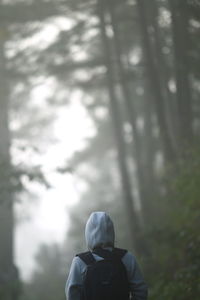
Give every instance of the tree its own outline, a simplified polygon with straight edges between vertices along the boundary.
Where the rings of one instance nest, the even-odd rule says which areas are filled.
[[[134,104],[134,95],[130,87],[129,81],[127,79],[126,72],[124,66],[123,59],[122,42],[120,38],[120,25],[117,19],[115,2],[109,0],[108,5],[108,11],[110,15],[111,21],[110,21],[113,31],[114,48],[116,53],[116,60],[117,64],[116,69],[118,69],[119,84],[122,91],[123,103],[126,108],[128,116],[129,121],[131,126],[133,138],[132,149],[132,157],[136,166],[136,176],[138,180],[138,184],[139,196],[141,202],[143,219],[143,224],[148,223],[148,216],[151,210],[151,205],[148,200],[149,196],[149,192],[147,188],[148,183],[147,183],[145,174],[145,170],[143,166],[144,153],[141,148],[142,144],[142,139],[138,131],[137,126],[137,117],[141,114],[135,109],[138,108]],[[151,178],[155,176],[152,168],[150,174]],[[149,128],[151,130],[151,124]]]
[[[190,127],[199,120],[198,111],[199,107],[198,98],[199,93],[198,70],[199,55],[198,28],[198,10],[193,9],[191,3],[187,6],[188,10],[185,23],[185,4],[180,3],[180,12],[175,21],[177,26],[169,19],[167,25],[163,26],[163,13],[169,16],[178,11],[178,7],[168,7],[169,1],[152,1],[150,4],[142,0],[134,1],[99,1],[97,6],[95,1],[68,1],[66,11],[70,10],[74,20],[70,29],[61,31],[54,43],[42,51],[38,51],[33,65],[38,65],[38,74],[54,76],[59,83],[59,92],[67,86],[81,89],[84,95],[82,100],[94,123],[96,134],[87,141],[87,147],[80,153],[76,153],[68,163],[78,177],[79,171],[88,188],[82,195],[78,206],[73,207],[71,214],[72,225],[69,230],[66,248],[71,247],[69,256],[82,250],[84,244],[82,233],[87,216],[92,210],[101,209],[113,214],[120,232],[119,244],[135,249],[135,244],[130,245],[130,236],[137,240],[137,253],[145,246],[139,242],[144,238],[148,240],[152,255],[150,260],[146,253],[142,253],[153,288],[150,297],[155,300],[161,295],[166,299],[198,298],[198,283],[196,279],[199,275],[198,236],[198,194],[199,174],[195,166],[198,162],[198,158],[190,153],[185,157],[184,166],[177,150],[176,142],[182,151],[178,141],[181,137],[174,124],[179,123],[182,131],[187,122]],[[184,68],[185,72],[184,79],[179,69],[174,77],[181,82],[182,89],[187,88],[188,81],[183,87],[184,80],[191,76],[195,79],[190,87],[196,98],[196,103],[191,97],[175,99],[173,90],[168,94],[168,84],[172,82],[174,72],[173,59],[176,55],[171,48],[180,39],[180,43],[177,47],[181,52],[180,45],[185,45],[182,37],[187,37],[190,29],[190,49],[185,48],[176,61],[180,61],[183,67],[184,57],[188,59],[188,66]],[[60,253],[51,256],[44,250],[40,263],[43,269],[34,274],[31,288],[35,291],[34,298],[48,297],[40,283],[46,284],[54,280],[48,277],[56,263],[61,267],[57,259]],[[140,212],[133,207],[135,193],[138,188],[136,181],[144,183],[145,197],[148,203],[145,208],[145,213],[148,217],[148,226],[140,227]],[[62,298],[59,284],[52,284],[52,298]],[[180,111],[186,112],[187,104],[191,110],[195,109],[196,117],[189,115],[185,121]],[[169,112],[165,109],[173,95],[174,107],[179,103],[180,108],[176,113],[170,105]],[[113,120],[117,144],[112,140],[111,119]],[[134,168],[136,159],[141,174],[136,177]],[[56,110],[57,94],[50,101]],[[57,277],[64,285],[60,270],[56,270]],[[129,215],[130,235],[125,230]],[[121,195],[120,183],[123,184],[124,196]],[[173,164],[171,173],[165,170]],[[159,190],[161,193],[151,193],[152,189]],[[123,215],[123,203],[126,203],[126,210]],[[61,102],[66,103],[66,93]],[[167,195],[163,191],[163,187],[168,190]],[[138,34],[138,26],[143,30]],[[141,55],[141,45],[143,45],[143,55]],[[119,173],[115,163],[119,163]],[[171,34],[171,28],[174,33],[174,40]],[[64,165],[62,171],[68,170]],[[140,9],[136,15],[136,7]],[[31,31],[25,31],[26,36]],[[173,126],[169,126],[173,119]],[[165,163],[161,160],[165,156]],[[190,284],[194,292],[191,292]],[[155,178],[151,175],[156,173]]]
[[[178,166],[179,173],[169,179],[170,193],[164,200],[163,204],[166,206],[165,211],[165,220],[160,228],[154,229],[153,237],[157,245],[153,245],[154,251],[152,265],[154,265],[154,271],[156,275],[153,280],[154,284],[152,290],[151,299],[157,299],[161,293],[164,299],[176,299],[185,300],[189,298],[198,299],[200,295],[199,282],[199,233],[197,229],[199,226],[199,181],[200,177],[199,170],[199,146],[190,151],[190,155]],[[169,210],[169,205],[171,206]]]
[[[167,161],[174,161],[175,153],[167,125],[165,112],[164,105],[164,101],[162,88],[159,76],[158,67],[155,61],[155,57],[152,48],[148,32],[148,27],[146,7],[144,1],[138,1],[137,2],[139,18],[140,22],[142,39],[143,39],[143,50],[147,67],[147,70],[149,79],[150,89],[152,92],[154,101],[154,105],[156,112],[157,119],[162,141],[164,154]]]
[[[118,153],[120,173],[122,182],[126,212],[129,222],[130,237],[132,238],[133,242],[133,247],[139,247],[140,249],[144,248],[139,244],[141,243],[138,239],[135,244],[134,240],[137,236],[137,233],[139,229],[139,223],[137,214],[135,211],[131,189],[131,185],[128,171],[126,163],[126,155],[125,144],[123,136],[122,127],[122,123],[120,119],[120,112],[118,107],[117,98],[115,93],[113,67],[110,58],[111,56],[110,51],[110,47],[108,42],[108,38],[106,33],[105,12],[105,3],[102,1],[98,1],[98,10],[100,22],[100,27],[102,36],[102,40],[104,48],[107,70],[108,86],[110,106],[110,111],[112,116],[116,138]]]
[[[17,172],[15,171],[11,161],[10,147],[12,142],[11,140],[10,123],[10,109],[11,105],[10,101],[11,93],[11,79],[16,78],[16,73],[14,72],[9,73],[8,68],[9,62],[8,64],[6,49],[6,43],[13,28],[18,23],[24,23],[28,21],[32,21],[41,20],[47,17],[51,16],[57,12],[57,9],[54,5],[50,6],[45,3],[37,3],[35,2],[31,4],[21,3],[16,4],[0,3],[0,10],[1,27],[0,38],[0,137],[1,141],[0,148],[0,177],[1,181],[0,188],[0,237],[1,241],[0,258],[0,298],[7,300],[18,299],[20,290],[19,285],[18,271],[13,262],[13,240],[14,218],[13,213],[14,195],[14,191],[16,191],[16,184],[20,186],[18,176],[22,175],[23,172]],[[34,14],[34,10],[39,6],[42,10],[38,10],[38,14]],[[33,173],[28,174],[34,177]]]
[[[49,299],[54,300],[56,299],[61,300],[65,299],[64,289],[66,277],[67,269],[67,265],[65,257],[66,254],[62,252],[62,248],[55,244],[50,245],[41,245],[36,256],[36,268],[33,273],[31,280],[28,282],[24,283],[22,296],[21,299],[28,300],[45,300]]]
[[[176,80],[176,92],[178,108],[179,116],[179,129],[180,135],[183,145],[188,143],[192,140],[193,134],[193,119],[192,104],[191,91],[189,79],[189,72],[188,51],[188,47],[190,43],[188,30],[189,28],[189,20],[187,11],[188,7],[187,1],[181,1],[178,0],[174,1],[170,1],[171,10],[172,16],[172,31],[174,47],[175,76]]]
[[[13,263],[13,196],[10,183],[11,183],[11,173],[12,171],[10,155],[10,146],[9,119],[9,90],[8,83],[5,77],[6,69],[5,62],[4,43],[3,36],[1,36],[0,43],[0,64],[1,68],[0,73],[0,135],[1,139],[0,148],[0,182],[1,180],[0,189],[0,238],[2,242],[0,252],[0,264],[1,268],[0,279],[0,297],[7,300],[16,299],[18,295],[17,294],[18,291],[15,289],[14,282],[18,280],[16,277],[17,273]]]

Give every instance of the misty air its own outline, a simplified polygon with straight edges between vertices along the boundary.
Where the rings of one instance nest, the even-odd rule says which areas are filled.
[[[94,299],[171,300],[200,300],[200,73],[200,0],[25,0],[1,0],[0,5],[0,300],[90,300]],[[109,269],[113,276],[108,290],[101,288],[95,272],[100,266]],[[88,285],[89,272],[94,272],[91,281]],[[98,281],[94,287],[92,280]]]

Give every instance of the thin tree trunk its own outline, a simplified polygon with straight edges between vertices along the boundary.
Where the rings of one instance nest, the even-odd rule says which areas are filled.
[[[6,300],[12,300],[17,299],[17,295],[15,295],[13,288],[13,283],[16,279],[17,270],[14,266],[13,261],[13,208],[12,195],[10,189],[10,174],[11,170],[10,157],[10,138],[8,124],[8,87],[6,79],[4,49],[4,44],[2,39],[0,39],[0,239],[1,243],[0,248],[0,298]]]
[[[113,29],[114,36],[114,40],[117,64],[120,82],[124,100],[127,108],[128,117],[132,128],[133,138],[133,145],[132,149],[133,157],[135,163],[138,182],[139,197],[141,202],[142,209],[144,209],[142,212],[143,219],[143,223],[145,223],[145,220],[143,212],[146,211],[150,214],[151,204],[148,200],[149,198],[149,193],[147,196],[146,189],[147,183],[145,179],[145,170],[143,164],[143,154],[142,156],[140,137],[138,132],[136,123],[137,115],[136,110],[135,112],[133,100],[130,89],[126,80],[126,78],[123,65],[121,44],[119,36],[119,32],[118,23],[116,19],[115,12],[114,2],[108,1],[109,6],[109,10],[111,18],[111,25]]]
[[[193,117],[192,106],[191,91],[189,81],[188,51],[189,41],[188,27],[189,27],[187,12],[187,1],[177,0],[170,0],[169,3],[170,3],[172,19],[172,30],[174,49],[174,59],[176,82],[176,92],[178,108],[179,116],[179,122],[180,136],[182,140],[182,148],[186,143],[190,143],[192,141],[193,133],[192,125]]]
[[[148,32],[148,24],[146,14],[146,5],[144,0],[137,0],[137,4],[140,24],[142,36],[143,44],[143,51],[147,66],[147,70],[149,81],[151,88],[154,101],[157,118],[160,131],[160,136],[162,141],[164,153],[166,161],[170,162],[174,161],[175,153],[169,132],[166,120],[163,95],[162,87],[160,82],[158,68],[155,62],[156,58],[152,50],[150,38]]]
[[[177,109],[174,109],[174,105],[171,104],[174,102],[174,97],[170,91],[168,85],[170,78],[168,67],[165,60],[164,56],[162,52],[162,48],[161,31],[158,24],[158,20],[159,14],[157,0],[152,1],[147,3],[147,8],[150,13],[149,14],[150,18],[149,23],[153,30],[153,35],[154,39],[153,41],[154,49],[155,53],[154,54],[157,59],[156,64],[157,62],[157,69],[159,74],[160,84],[163,91],[163,95],[164,105],[166,120],[172,145],[177,157],[179,156],[179,137],[177,123]]]
[[[142,166],[145,171],[144,174],[145,178],[146,192],[147,201],[151,204],[150,210],[148,210],[149,206],[148,204],[147,209],[145,212],[145,218],[151,222],[150,220],[154,219],[155,215],[157,211],[155,207],[155,201],[158,197],[158,184],[157,179],[155,175],[155,155],[157,146],[155,137],[153,135],[153,110],[152,105],[147,105],[146,97],[149,98],[149,96],[145,95],[144,109],[143,110],[145,123],[144,124],[143,150],[144,155],[143,162],[143,166]]]
[[[100,22],[100,28],[102,36],[102,41],[104,49],[107,69],[107,74],[108,86],[110,105],[110,111],[112,116],[115,133],[118,153],[118,158],[124,196],[124,200],[129,227],[130,235],[130,239],[132,243],[132,247],[139,253],[143,250],[140,242],[138,239],[138,235],[140,230],[137,212],[135,211],[133,197],[131,190],[131,185],[128,171],[126,161],[126,153],[124,137],[123,138],[122,122],[120,116],[120,112],[114,85],[114,76],[112,63],[111,58],[110,48],[108,38],[106,33],[105,10],[104,4],[105,4],[102,0],[98,0],[98,11]]]

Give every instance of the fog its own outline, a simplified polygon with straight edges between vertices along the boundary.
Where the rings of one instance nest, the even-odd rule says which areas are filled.
[[[38,0],[28,1],[0,1],[0,243],[0,300],[65,300],[64,288],[73,256],[77,253],[87,250],[84,235],[85,224],[92,211],[106,211],[115,223],[116,247],[127,249],[137,257],[149,287],[149,300],[168,299],[183,300],[187,299],[200,300],[199,232],[200,136],[200,79],[199,31],[200,25],[200,0],[155,0],[149,1],[137,0],[117,1],[109,0],[87,1]]]

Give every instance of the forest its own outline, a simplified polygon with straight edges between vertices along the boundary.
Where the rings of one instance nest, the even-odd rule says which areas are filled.
[[[106,211],[113,219],[116,231],[116,245],[134,253],[138,259],[149,287],[149,300],[200,300],[200,102],[200,0],[15,0],[0,0],[0,7],[0,284],[0,300],[65,300],[64,287],[73,256],[85,250],[84,229],[86,220],[92,211]],[[34,196],[29,186],[35,184],[51,190],[44,158],[48,149],[54,145],[53,127],[60,113],[64,113],[77,101],[84,108],[93,127],[80,149],[62,158],[54,171],[64,178],[69,174],[73,175],[78,186],[81,181],[83,186],[78,189],[78,201],[68,208],[69,222],[63,243],[41,244],[35,257],[35,267],[29,280],[24,280],[20,274],[20,269],[15,262],[15,228],[20,219],[16,217],[15,205],[23,205],[24,194],[27,202],[34,201]],[[62,132],[70,132],[76,139],[76,131],[72,128],[62,128]]]

